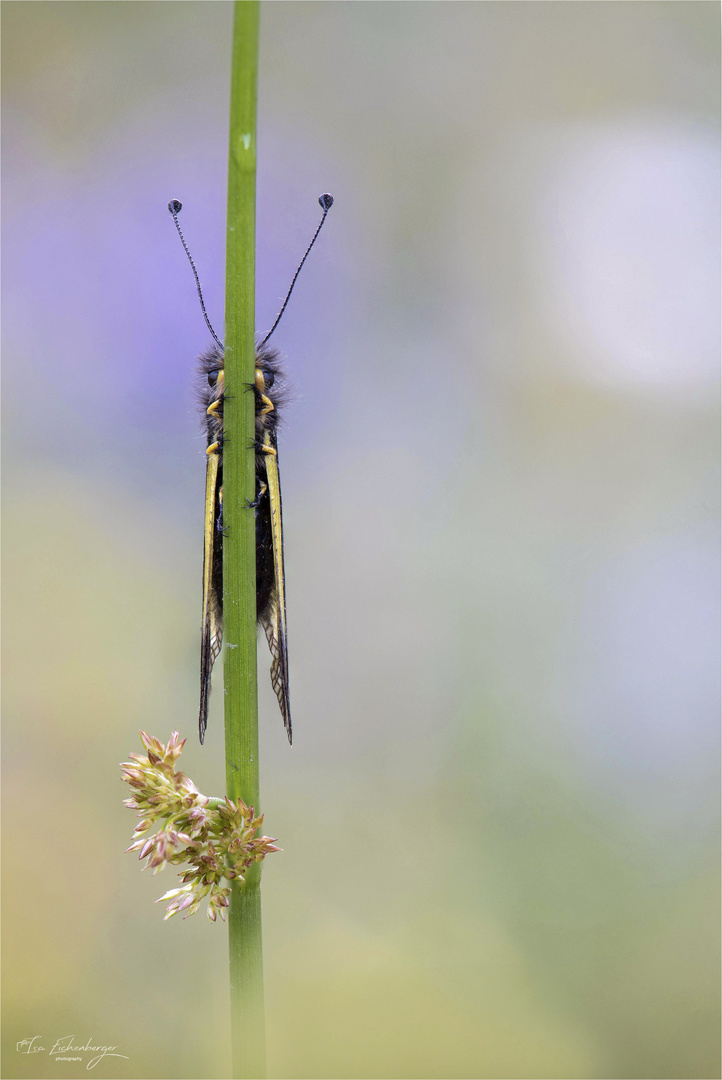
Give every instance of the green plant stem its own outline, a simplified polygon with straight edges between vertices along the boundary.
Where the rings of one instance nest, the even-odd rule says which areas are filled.
[[[236,0],[234,7],[230,116],[226,267],[225,372],[223,479],[224,521],[228,527],[223,546],[224,608],[226,647],[224,666],[226,777],[227,793],[232,800],[240,798],[259,812],[259,788],[256,638],[255,514],[245,505],[255,497],[254,394],[246,391],[254,384],[256,131],[259,7],[257,0]],[[265,1078],[265,1034],[261,926],[260,863],[247,872],[245,884],[233,886],[228,919],[231,999],[232,1071],[233,1078]]]

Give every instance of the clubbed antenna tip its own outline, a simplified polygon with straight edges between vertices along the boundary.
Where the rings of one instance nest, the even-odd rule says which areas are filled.
[[[208,328],[218,347],[222,350],[223,346],[213,329],[206,311],[199,279],[195,265],[185,240],[179,224],[177,215],[182,210],[182,203],[174,199],[168,203],[168,208],[173,218],[174,223],[193,272],[203,315]]]
[[[261,346],[265,345],[277,327],[283,315],[300,272],[318,236],[325,221],[327,215],[334,202],[333,196],[328,193],[325,193],[320,196],[318,201],[323,210],[323,216],[311,241],[299,265],[280,311],[273,325],[262,341]]]

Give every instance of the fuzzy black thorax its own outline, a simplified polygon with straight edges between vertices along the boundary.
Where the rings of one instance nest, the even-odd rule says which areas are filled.
[[[279,413],[286,401],[285,377],[278,350],[266,345],[261,345],[256,348],[254,393],[255,399],[256,436],[259,440],[265,430],[275,439],[279,418]],[[224,368],[224,352],[216,344],[199,357],[199,367],[202,379],[199,396],[199,402],[203,411],[209,447],[218,441],[222,447],[223,427],[223,401],[225,389]],[[274,407],[267,411],[263,399],[264,395]]]

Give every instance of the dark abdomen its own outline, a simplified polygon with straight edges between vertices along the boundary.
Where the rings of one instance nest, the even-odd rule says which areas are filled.
[[[275,583],[275,579],[270,512],[270,502],[267,491],[261,499],[256,510],[256,579],[257,621],[265,615],[272,597]]]

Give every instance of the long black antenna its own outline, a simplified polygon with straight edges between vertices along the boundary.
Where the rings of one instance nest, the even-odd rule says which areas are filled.
[[[182,244],[191,266],[194,275],[201,307],[208,328],[211,334],[219,348],[223,349],[223,346],[216,334],[211,324],[205,308],[201,287],[197,271],[179,224],[177,217],[182,208],[182,204],[177,200],[171,200],[168,205],[168,209],[172,216]]]
[[[333,204],[334,200],[332,195],[326,193],[319,197],[319,203],[323,210],[323,215],[320,223],[299,265],[280,311],[273,325],[262,341],[260,347],[262,347],[269,339],[277,327],[283,315],[300,272],[318,236],[325,221],[328,212]]]

